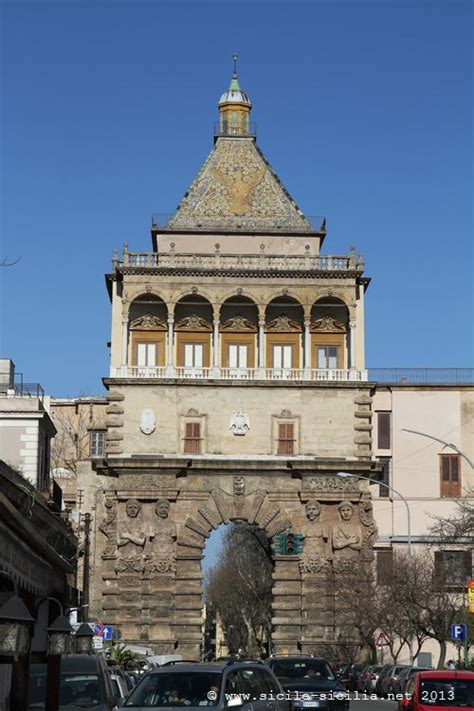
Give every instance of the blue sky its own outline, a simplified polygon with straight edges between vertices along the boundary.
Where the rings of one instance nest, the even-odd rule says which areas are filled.
[[[40,381],[55,396],[102,392],[101,377],[107,374],[110,308],[103,275],[110,270],[112,250],[127,242],[134,251],[151,249],[149,230],[151,212],[172,212],[211,149],[217,100],[230,81],[232,51],[238,49],[240,82],[253,101],[260,147],[302,209],[309,215],[326,214],[329,229],[323,252],[345,254],[352,243],[365,255],[366,273],[372,277],[366,303],[366,345],[368,366],[430,367],[467,366],[472,365],[472,3],[459,0],[343,2],[216,1],[212,2],[36,2],[2,2],[2,258],[22,258],[16,266],[2,270],[2,355],[11,356],[27,381]]]

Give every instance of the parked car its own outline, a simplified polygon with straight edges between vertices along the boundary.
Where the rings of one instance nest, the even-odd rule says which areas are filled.
[[[376,684],[380,673],[382,669],[382,665],[374,665],[370,666],[365,676],[362,691],[368,694],[375,694]]]
[[[456,711],[460,709],[474,709],[474,673],[465,671],[444,671],[432,670],[414,673],[407,683],[405,691],[406,697],[398,703],[398,711]]]
[[[320,710],[347,711],[349,707],[349,698],[346,689],[336,677],[329,663],[325,660],[303,655],[295,656],[276,656],[267,659],[267,663],[280,682],[284,690],[292,694],[292,709],[297,710],[317,707]]]
[[[116,697],[117,703],[118,706],[122,705],[128,696],[129,690],[125,681],[122,674],[112,671],[110,675],[115,697]]]
[[[357,675],[357,690],[364,693],[366,680],[372,666],[371,665],[367,665],[363,667]]]
[[[191,711],[205,706],[212,707],[213,711],[223,711],[228,708],[240,708],[244,711],[290,711],[290,703],[287,699],[279,682],[268,666],[258,662],[244,662],[232,660],[226,663],[205,663],[177,664],[158,668],[145,675],[124,703],[122,708],[149,709],[171,708],[178,706],[185,706]]]
[[[381,686],[384,681],[385,676],[387,675],[393,666],[393,662],[383,665],[379,673],[378,679],[376,681],[375,692],[378,696],[382,696]]]
[[[426,668],[422,667],[410,666],[400,672],[398,676],[393,685],[394,689],[394,694],[404,694],[406,685],[410,677],[415,673],[423,671],[429,671],[433,668]]]
[[[62,657],[60,671],[59,710],[75,711],[86,709],[94,709],[94,711],[112,711],[116,706],[118,700],[114,692],[108,668],[105,659],[102,655],[70,655]],[[45,708],[46,685],[47,679],[47,668],[45,664],[32,664],[30,668],[29,687],[29,711],[38,711]]]
[[[384,676],[381,682],[380,687],[380,693],[383,698],[387,697],[389,694],[394,695],[394,686],[398,678],[399,674],[403,671],[408,668],[408,665],[393,665]]]

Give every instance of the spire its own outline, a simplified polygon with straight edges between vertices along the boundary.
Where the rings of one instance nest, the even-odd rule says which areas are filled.
[[[219,102],[220,122],[220,131],[221,135],[245,136],[249,134],[249,116],[252,105],[248,96],[240,87],[237,71],[237,63],[238,55],[234,51],[233,58],[233,73],[229,88],[221,97]]]

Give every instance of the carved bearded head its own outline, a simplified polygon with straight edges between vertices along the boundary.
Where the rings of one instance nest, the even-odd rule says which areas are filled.
[[[164,500],[160,500],[156,503],[155,510],[156,514],[161,518],[164,519],[168,517],[170,508],[170,504],[168,500],[162,499]]]
[[[135,518],[137,517],[139,512],[140,512],[141,506],[139,501],[135,499],[129,499],[126,504],[126,512],[127,516],[131,518]]]
[[[317,519],[321,512],[321,506],[317,501],[313,500],[307,502],[305,508],[307,517],[309,521],[313,521]]]

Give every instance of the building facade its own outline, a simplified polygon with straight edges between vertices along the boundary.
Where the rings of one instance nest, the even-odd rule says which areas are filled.
[[[202,561],[204,545],[212,530],[233,521],[244,521],[263,528],[269,537],[291,529],[306,536],[303,556],[274,555],[273,650],[316,652],[326,644],[356,642],[350,616],[336,593],[340,582],[371,556],[377,534],[369,492],[356,480],[337,477],[339,471],[376,477],[380,469],[372,450],[372,415],[373,383],[369,383],[364,361],[364,296],[368,283],[361,256],[320,254],[327,233],[324,218],[306,218],[286,190],[257,145],[250,114],[251,104],[235,75],[219,103],[220,120],[211,153],[173,215],[153,217],[151,252],[115,254],[107,283],[112,306],[111,367],[105,381],[107,392],[105,457],[79,465],[78,475],[84,495],[83,508],[93,514],[92,539],[96,573],[91,580],[91,607],[96,618],[118,626],[124,641],[148,641],[158,653],[176,652],[195,659],[202,646]]]

